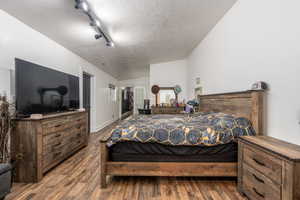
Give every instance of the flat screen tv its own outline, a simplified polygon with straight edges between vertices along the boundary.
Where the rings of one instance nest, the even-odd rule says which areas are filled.
[[[15,67],[16,89],[16,109],[19,116],[28,116],[31,114],[44,114],[74,110],[79,108],[79,78],[75,76],[44,67],[36,64],[19,59],[15,59]]]

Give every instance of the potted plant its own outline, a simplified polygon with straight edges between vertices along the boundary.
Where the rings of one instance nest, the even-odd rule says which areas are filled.
[[[10,111],[11,107],[7,100],[5,96],[0,96],[0,152],[0,199],[4,199],[6,195],[10,192],[12,180],[12,168],[10,162],[10,154],[9,147],[10,131],[12,126],[12,122],[11,120],[12,116]]]

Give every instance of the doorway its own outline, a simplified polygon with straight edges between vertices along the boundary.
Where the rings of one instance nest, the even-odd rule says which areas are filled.
[[[133,88],[131,87],[125,87],[127,88],[123,88],[121,92],[121,119],[124,119],[133,114],[134,104],[134,97]]]
[[[92,76],[86,73],[83,73],[83,107],[88,113],[88,133],[90,134],[91,129],[90,125],[91,123],[91,82]]]

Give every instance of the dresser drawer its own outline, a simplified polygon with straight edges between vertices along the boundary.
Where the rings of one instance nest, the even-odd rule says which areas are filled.
[[[280,200],[281,198],[281,185],[275,183],[261,173],[244,163],[243,168],[243,188],[244,192],[249,199],[254,200]]]
[[[62,140],[62,138],[64,138],[66,133],[63,131],[59,131],[61,132],[57,132],[55,133],[49,134],[43,137],[43,145],[47,145],[49,144],[56,143]]]
[[[70,137],[66,137],[66,135],[64,135],[63,138],[58,139],[53,142],[46,144],[43,145],[43,155],[50,154],[48,153],[56,152],[56,151],[61,149],[65,146],[69,144],[71,142],[72,142]]]
[[[72,144],[72,149],[74,149],[78,148],[78,147],[83,145],[85,143],[86,139],[83,137],[76,137],[78,138],[74,138],[74,140]]]
[[[73,126],[73,131],[77,132],[82,130],[83,126],[84,128],[84,123],[80,124],[77,124]]]
[[[43,134],[46,135],[50,133],[62,131],[63,130],[70,126],[70,123],[67,117],[65,117],[55,120],[49,120],[42,123],[43,130]]]
[[[69,120],[76,123],[84,122],[86,118],[85,115],[77,115],[79,116],[74,116],[70,117],[70,119]]]
[[[47,171],[50,165],[51,167],[53,163],[53,162],[57,161],[62,160],[64,156],[63,147],[61,147],[59,148],[54,151],[50,153],[48,153],[44,155],[43,156],[42,165],[43,163],[43,171]]]
[[[282,183],[282,161],[273,156],[258,149],[255,149],[250,146],[246,145],[245,145],[243,153],[243,157],[244,161],[243,161],[256,170],[262,173],[267,177],[271,179],[277,183],[280,184]]]
[[[64,144],[63,140],[59,141],[56,141],[58,142],[47,145],[43,146],[43,155],[51,154],[52,153],[57,151],[58,150],[62,149],[62,148],[65,143]]]
[[[86,136],[85,132],[81,131],[86,128],[82,125],[77,125],[73,127],[65,129],[65,130],[60,132],[48,134],[49,135],[44,136],[43,141],[43,155],[50,154],[57,151],[58,150],[63,148],[63,154],[65,154],[65,151],[72,151],[73,147],[73,144],[78,140],[82,138],[85,138]]]

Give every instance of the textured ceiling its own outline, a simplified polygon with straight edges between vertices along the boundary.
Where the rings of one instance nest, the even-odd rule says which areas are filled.
[[[95,32],[89,25],[86,16],[74,8],[74,0],[1,0],[0,8],[19,19],[21,21],[47,36],[115,77],[121,77],[125,70],[129,68],[146,68],[149,64],[174,60],[184,58],[205,36],[227,11],[238,0],[88,0],[115,43],[115,48],[107,48],[103,41],[94,39]]]

